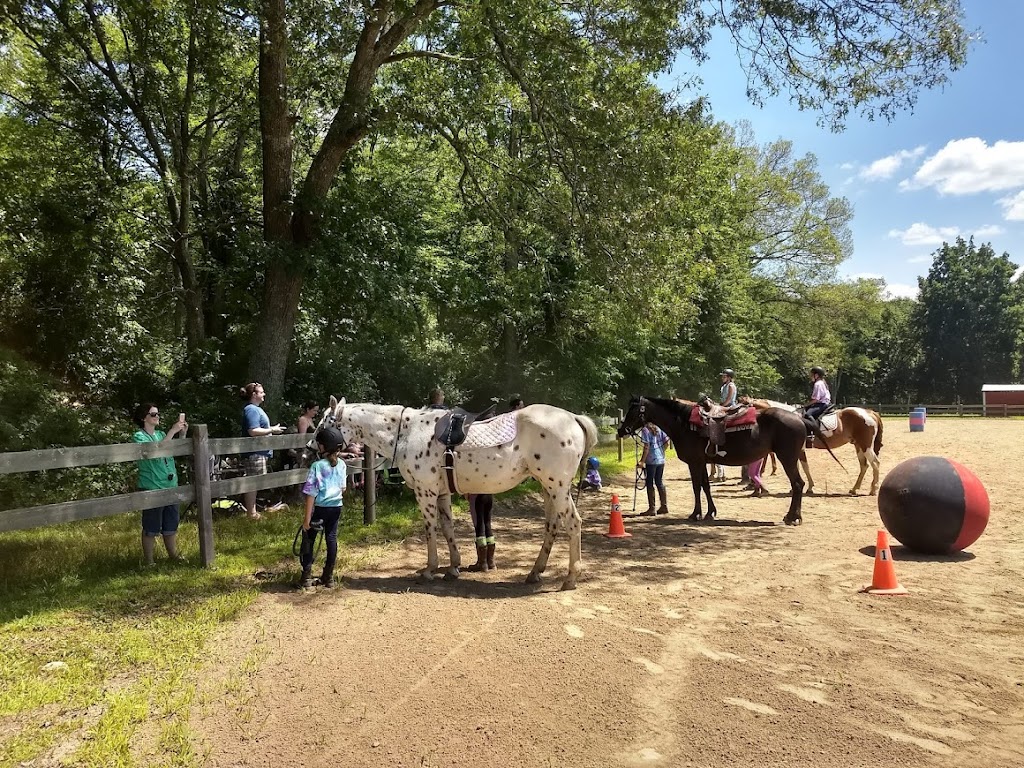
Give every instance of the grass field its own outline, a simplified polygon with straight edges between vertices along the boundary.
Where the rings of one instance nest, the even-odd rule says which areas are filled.
[[[296,578],[298,568],[290,550],[300,513],[293,509],[268,514],[257,523],[238,517],[215,518],[216,568],[200,568],[195,520],[183,519],[179,538],[184,564],[160,560],[151,568],[142,567],[137,513],[0,535],[0,767],[17,766],[41,755],[82,766],[193,766],[203,762],[194,750],[188,719],[207,642],[249,606],[264,589],[279,589]],[[375,524],[363,527],[361,494],[348,498],[339,533],[339,573],[367,565],[422,525],[412,495],[403,489],[380,494]],[[632,473],[632,454],[619,463],[613,445],[598,452],[604,474]],[[504,496],[522,495],[538,489],[531,480]],[[457,512],[465,514],[464,500],[456,500]]]

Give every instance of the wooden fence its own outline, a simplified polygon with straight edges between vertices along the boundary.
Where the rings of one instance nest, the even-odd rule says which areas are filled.
[[[927,404],[923,403],[913,404],[856,403],[849,402],[842,404],[847,407],[856,406],[871,408],[884,415],[908,415],[915,407],[924,407],[928,415],[953,415],[957,416],[974,415],[992,417],[1024,416],[1024,405],[988,404]]]
[[[0,510],[0,532],[33,528],[172,504],[195,503],[197,508],[201,560],[204,566],[212,566],[214,559],[212,512],[212,498],[294,485],[304,482],[307,469],[285,470],[258,476],[242,477],[213,481],[210,475],[211,457],[276,449],[301,449],[309,441],[309,435],[292,434],[258,437],[210,438],[205,423],[192,427],[191,439],[175,439],[158,442],[47,449],[0,454],[0,474],[7,474],[128,462],[163,457],[191,456],[192,484],[161,490],[141,491],[113,496],[5,510]],[[376,497],[375,482],[367,480],[364,484],[364,523],[372,523],[375,517]],[[377,470],[372,452],[367,452],[359,465],[348,464],[352,472],[369,474]]]

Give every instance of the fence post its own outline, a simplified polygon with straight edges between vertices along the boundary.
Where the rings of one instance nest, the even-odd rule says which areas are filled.
[[[1008,410],[1007,403],[1003,403],[1003,416],[1005,419],[1008,415]]]
[[[363,520],[365,526],[371,524],[375,521],[376,505],[376,474],[373,468],[375,455],[373,450],[366,447],[364,451],[363,460],[364,501]]]
[[[958,401],[957,404],[957,415],[962,417],[963,413],[963,406],[962,402]]]
[[[198,529],[201,561],[204,567],[212,567],[215,558],[213,532],[209,437],[207,425],[200,424],[195,426],[192,436],[193,446],[193,478],[195,493],[195,501],[198,513]]]
[[[623,438],[617,438],[618,461],[621,462],[623,459]],[[624,416],[622,409],[619,409],[618,425],[620,426],[623,422]]]

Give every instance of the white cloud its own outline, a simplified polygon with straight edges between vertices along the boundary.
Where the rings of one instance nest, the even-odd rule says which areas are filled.
[[[855,280],[864,279],[871,280],[875,280],[884,279],[883,275],[876,273],[865,272],[861,272],[850,275],[851,279]]]
[[[890,299],[897,298],[917,298],[918,294],[918,286],[901,283],[891,283],[886,286],[885,297]]]
[[[1005,232],[1003,227],[996,225],[987,225],[977,229],[973,232],[973,236],[978,239],[988,238],[1002,234]]]
[[[925,263],[930,263],[933,259],[933,255],[919,255],[907,259],[907,262],[912,264]]]
[[[910,150],[900,150],[893,154],[874,161],[859,172],[859,177],[866,180],[883,180],[892,177],[906,161],[915,160],[925,152],[926,147],[922,145]]]
[[[843,162],[839,167],[840,170],[847,171],[851,171],[856,167],[853,163],[849,162]]]
[[[1016,282],[1024,273],[1024,266],[1020,266],[1014,273],[1011,277],[1010,282]]]
[[[999,202],[1004,208],[1004,218],[1009,221],[1019,221],[1024,220],[1024,190],[1014,195],[1000,199]]]
[[[953,242],[957,236],[962,236],[966,239],[972,237],[979,240],[1003,234],[1005,230],[999,225],[984,225],[972,231],[968,230],[962,230],[957,226],[934,227],[918,221],[905,230],[894,229],[889,231],[888,236],[895,239],[899,239],[904,246],[938,246],[945,242]],[[1020,193],[1018,204],[1022,220],[1024,218],[1024,193]],[[919,260],[925,261],[925,257],[915,257]]]
[[[964,195],[987,191],[998,191],[1024,187],[1024,141],[997,141],[990,146],[979,137],[950,140],[944,147],[923,162],[911,179],[901,182],[901,188],[906,189],[934,188],[943,194]]]
[[[923,246],[940,245],[944,242],[953,241],[961,231],[956,227],[933,227],[924,223],[919,222],[913,224],[905,230],[891,229],[888,234],[891,238],[899,239],[905,246]]]

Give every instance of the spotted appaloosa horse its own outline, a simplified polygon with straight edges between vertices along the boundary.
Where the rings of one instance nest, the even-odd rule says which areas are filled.
[[[883,423],[880,414],[870,409],[859,407],[845,407],[822,418],[822,427],[833,429],[828,436],[815,436],[813,447],[817,449],[832,449],[848,444],[854,444],[860,468],[857,479],[849,493],[855,496],[858,492],[869,464],[872,469],[872,480],[869,493],[876,496],[879,480],[880,459],[879,454],[882,447]],[[760,410],[773,407],[799,412],[796,406],[775,401],[741,398],[742,402],[747,402]],[[805,451],[800,455],[800,464],[808,481],[805,493],[812,494],[814,486]],[[836,420],[834,428],[829,422],[829,417],[834,415]]]
[[[538,582],[545,568],[557,531],[564,526],[569,536],[569,569],[561,589],[574,589],[581,566],[581,518],[571,497],[574,476],[597,441],[597,428],[591,419],[550,405],[534,404],[468,427],[466,441],[455,448],[455,489],[462,494],[498,493],[515,487],[525,478],[534,477],[543,488],[546,524],[544,542],[526,583]],[[332,423],[340,429],[346,441],[360,441],[385,458],[391,458],[416,497],[424,518],[428,562],[422,576],[431,580],[439,564],[435,536],[439,526],[449,546],[450,562],[444,578],[458,578],[461,559],[454,537],[451,509],[451,494],[443,462],[445,448],[435,437],[435,429],[447,411],[388,405],[338,402],[332,397],[323,423]]]

